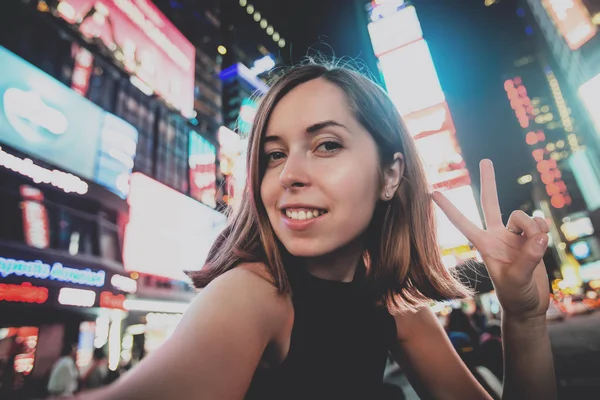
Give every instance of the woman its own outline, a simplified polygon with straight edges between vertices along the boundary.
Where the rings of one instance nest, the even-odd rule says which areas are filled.
[[[294,68],[277,80],[260,104],[251,134],[248,157],[248,184],[241,206],[213,247],[202,271],[190,273],[200,292],[171,338],[115,384],[83,399],[340,399],[351,398],[372,399],[378,397],[387,354],[390,349],[424,399],[485,399],[489,397],[461,361],[426,302],[467,296],[469,292],[444,268],[436,242],[432,198],[414,144],[390,99],[379,87],[361,75],[345,69],[310,64]],[[437,191],[432,197],[458,228],[479,249],[488,268],[504,310],[504,339],[507,354],[505,396],[511,399],[552,399],[556,397],[552,360],[544,313],[548,306],[547,277],[541,259],[547,244],[547,224],[516,211],[505,228],[501,219],[492,164],[486,160],[481,164],[482,202],[488,230],[481,230],[470,222]]]

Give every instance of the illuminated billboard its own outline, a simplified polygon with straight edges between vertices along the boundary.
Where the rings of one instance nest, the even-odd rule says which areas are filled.
[[[440,132],[447,132],[455,133],[455,129],[447,103],[444,102],[429,108],[409,114],[403,117],[403,120],[409,132],[415,139]]]
[[[470,180],[468,172],[459,147],[453,133],[449,131],[445,131],[437,134],[424,137],[415,141],[416,147],[425,167],[430,183],[436,188],[441,185],[445,185],[445,187],[469,184]]]
[[[218,134],[218,138],[220,146],[220,165],[221,171],[225,177],[226,181],[227,198],[223,199],[231,206],[236,206],[235,200],[241,199],[239,192],[245,187],[246,179],[246,158],[248,143],[247,138],[242,138],[236,133],[225,127],[220,127]]]
[[[426,170],[428,182],[434,189],[443,190],[448,199],[472,221],[478,226],[482,225],[476,201],[470,184],[471,180],[455,136],[455,128],[427,43],[424,39],[415,9],[401,1],[391,1],[371,3],[369,32],[389,96],[402,117],[408,131],[414,139],[417,150]],[[469,242],[450,222],[440,209],[436,206],[439,243],[446,255],[461,252],[463,257],[474,257],[475,253],[471,248]]]
[[[132,169],[136,151],[138,132],[134,127],[123,120],[106,112],[47,74],[0,46],[0,142],[27,154],[89,180],[94,180],[123,198],[127,195],[128,187],[127,182]],[[46,170],[40,166],[33,172],[33,167],[28,169],[24,167],[15,170],[40,181],[47,181],[62,189],[82,193],[87,192],[87,185],[51,183],[57,179],[38,179]],[[13,165],[19,159],[13,156]],[[51,177],[56,178],[56,174],[52,170]]]
[[[190,179],[190,195],[195,199],[213,208],[216,208],[216,151],[215,146],[196,132],[190,130],[189,137],[189,157]]]
[[[88,38],[98,38],[114,53],[116,58],[123,63],[126,70],[133,74],[161,97],[180,111],[187,117],[192,117],[194,98],[195,64],[195,48],[171,22],[149,0],[61,0],[58,6],[59,15],[69,23],[77,24],[82,35]]]
[[[471,185],[467,185],[443,191],[443,193],[459,210],[464,216],[480,228],[482,228],[482,223],[473,191]],[[468,245],[469,241],[450,221],[441,209],[435,205],[438,236],[438,242],[442,248],[447,249]]]
[[[422,33],[421,26],[414,7],[412,6],[407,6],[395,12],[387,18],[383,18],[369,24],[368,29],[374,49],[375,55],[379,57],[383,54],[397,48],[418,40],[422,38]],[[396,29],[401,26],[403,29]]]
[[[226,216],[199,202],[176,191],[140,173],[134,173],[131,177],[131,190],[128,201],[130,207],[129,220],[125,228],[123,258],[125,269],[177,280],[186,280],[183,270],[198,270],[202,268],[211,246],[225,225]]]
[[[597,133],[600,134],[600,73],[593,78],[586,82],[579,88],[578,93],[584,104],[596,128]]]
[[[581,0],[542,0],[542,4],[553,21],[558,31],[563,37],[571,50],[577,50],[594,36],[597,32],[597,28],[592,21],[588,12]]]
[[[445,101],[445,96],[442,90],[426,41],[421,39],[415,42],[385,54],[379,58],[381,70],[383,74],[388,93],[396,107],[402,116],[434,106]]]

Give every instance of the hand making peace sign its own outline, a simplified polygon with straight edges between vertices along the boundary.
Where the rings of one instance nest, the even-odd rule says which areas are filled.
[[[481,201],[487,229],[481,229],[466,218],[448,199],[438,192],[433,193],[433,199],[448,217],[451,222],[461,231],[480,253],[494,285],[497,296],[505,314],[519,319],[544,318],[549,305],[548,278],[542,258],[548,245],[548,226],[545,220],[539,217],[531,218],[522,211],[513,211],[505,227],[502,221],[498,200],[493,163],[489,160],[482,160],[480,164],[481,180]]]

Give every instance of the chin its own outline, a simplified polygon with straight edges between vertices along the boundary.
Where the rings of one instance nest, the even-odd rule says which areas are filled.
[[[303,240],[293,239],[285,242],[283,244],[286,249],[292,256],[297,257],[307,257],[305,258],[319,257],[327,254],[335,250],[321,241],[313,239],[309,240]]]

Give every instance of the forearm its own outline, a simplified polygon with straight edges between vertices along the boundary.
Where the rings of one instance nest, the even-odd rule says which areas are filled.
[[[502,330],[504,354],[504,382],[503,399],[537,399],[552,400],[557,398],[554,367],[549,336],[546,325],[545,316],[536,320],[522,321],[506,316],[502,318]]]

